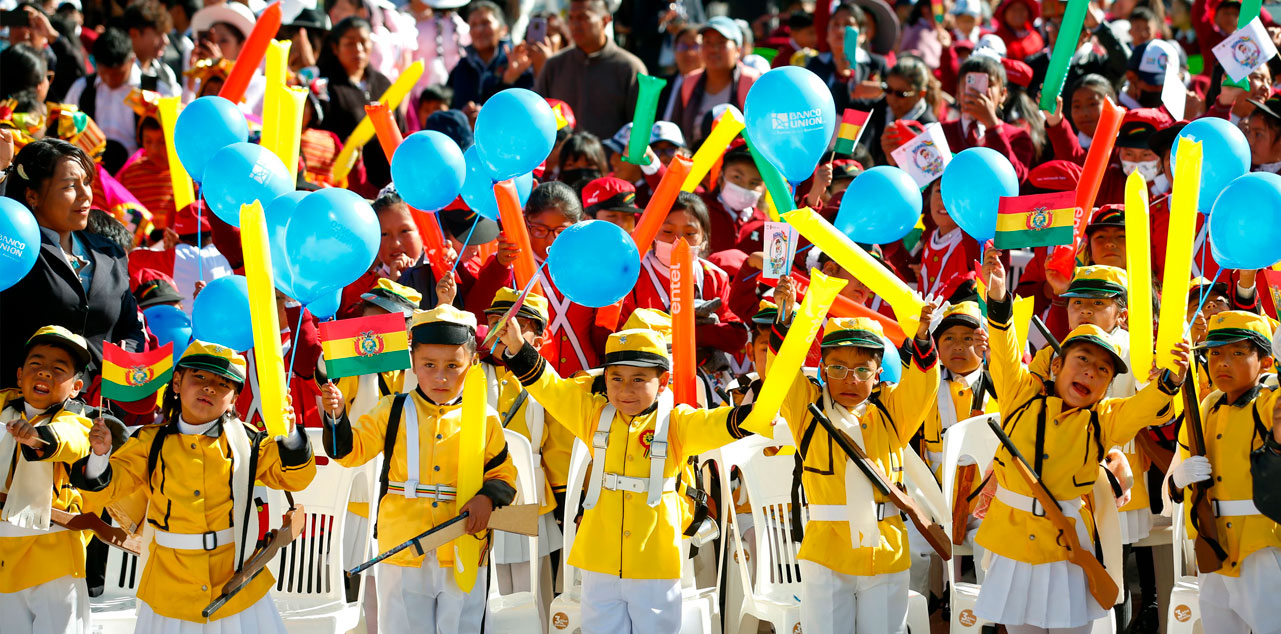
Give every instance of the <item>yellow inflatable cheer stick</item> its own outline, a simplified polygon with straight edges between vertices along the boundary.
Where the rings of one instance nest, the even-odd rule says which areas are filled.
[[[692,167],[683,184],[681,190],[687,192],[693,192],[710,170],[712,166],[726,151],[729,145],[738,134],[744,129],[745,125],[733,111],[727,109],[718,120],[705,140],[693,156]]]
[[[844,279],[826,276],[815,268],[811,272],[809,286],[780,349],[770,364],[768,373],[750,413],[740,426],[745,429],[768,438],[773,438],[773,422],[794,380],[801,380],[801,368],[816,336],[836,296],[847,283]]]
[[[1153,331],[1150,325],[1153,319],[1151,295],[1152,291],[1150,258],[1148,193],[1145,179],[1136,171],[1127,178],[1125,193],[1125,233],[1128,280],[1128,309],[1130,329],[1130,363],[1137,377],[1150,368],[1154,357]],[[1180,307],[1186,307],[1186,292]]]
[[[174,195],[175,211],[180,210],[191,204],[195,200],[193,184],[177,155],[174,139],[174,128],[178,115],[179,105],[182,98],[176,97],[161,97],[159,104],[159,113],[165,137],[166,151],[172,188]],[[169,219],[170,225],[173,219]]]
[[[275,91],[278,100],[277,119],[276,147],[272,150],[281,160],[290,174],[293,182],[297,181],[300,151],[301,129],[307,95],[307,88],[292,86],[277,86],[273,89],[269,89],[269,93]]]
[[[462,422],[460,431],[456,500],[459,508],[478,493],[482,485],[485,443],[487,424],[487,387],[484,374],[479,364],[473,364],[465,377],[462,400]],[[483,541],[472,535],[466,534],[454,541],[454,576],[459,588],[470,593],[476,581]]]
[[[891,305],[904,333],[910,334],[916,332],[924,302],[896,276],[821,216],[807,206],[782,214],[784,220],[873,292]]]
[[[344,143],[344,147],[336,158],[333,167],[333,174],[336,181],[343,181],[354,166],[357,152],[373,139],[375,132],[371,120],[366,116],[359,123]],[[397,79],[377,100],[394,110],[408,94],[424,72],[424,65],[421,59],[408,66]]]
[[[1172,348],[1182,339],[1185,325],[1194,237],[1203,153],[1201,143],[1180,137],[1177,155],[1181,158],[1177,161],[1171,199],[1171,213],[1168,234],[1161,303],[1156,340],[1155,355],[1158,367],[1173,370]],[[1136,376],[1141,376],[1143,366],[1136,366]],[[1131,355],[1135,348],[1132,344]],[[1140,323],[1132,319],[1131,323]]]
[[[1027,297],[1015,296],[1013,304],[1012,322],[1015,326],[1016,339],[1018,343],[1018,350],[1022,353],[1026,348],[1031,320],[1034,310],[1034,297]]]
[[[258,395],[261,405],[262,418],[269,433],[274,436],[287,434],[283,417],[286,401],[285,371],[281,349],[281,342],[268,236],[263,209],[259,200],[242,206],[240,231],[251,313],[251,324],[254,343],[254,357],[258,380]]]
[[[284,97],[276,88],[285,86],[288,69],[288,58],[291,41],[272,40],[268,45],[266,53],[266,89],[263,102],[262,119],[263,125],[260,146],[276,154],[283,162],[285,158],[278,150],[280,100]]]

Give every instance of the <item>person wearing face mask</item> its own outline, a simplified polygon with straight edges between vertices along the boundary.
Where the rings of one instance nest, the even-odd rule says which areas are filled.
[[[1162,89],[1166,80],[1167,73],[1180,71],[1178,51],[1174,45],[1162,40],[1152,40],[1135,47],[1133,53],[1129,59],[1125,74],[1126,84],[1120,96],[1120,105],[1130,109],[1143,108],[1162,108]]]
[[[767,218],[760,209],[765,188],[761,175],[745,146],[739,146],[726,153],[723,159],[721,173],[714,190],[700,194],[710,217],[710,226],[704,237],[707,244],[704,254],[709,256],[735,247],[743,227],[752,221],[764,222]]]
[[[1121,183],[1112,185],[1114,189],[1119,185],[1120,190],[1105,202],[1113,202],[1112,198],[1119,195],[1123,197],[1124,178],[1135,172],[1142,174],[1151,196],[1158,196],[1170,191],[1170,182],[1162,172],[1160,156],[1149,148],[1149,138],[1157,131],[1168,126],[1173,122],[1163,110],[1155,108],[1132,109],[1125,114],[1115,144],[1121,170],[1121,175],[1111,174],[1113,179],[1120,177]]]
[[[555,179],[574,188],[577,193],[581,193],[582,187],[591,181],[604,175],[608,170],[604,149],[598,137],[588,131],[574,131],[566,140],[559,150],[558,170]]]

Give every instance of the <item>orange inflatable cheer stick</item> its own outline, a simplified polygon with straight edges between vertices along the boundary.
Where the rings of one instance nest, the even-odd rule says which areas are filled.
[[[672,159],[654,194],[648,203],[632,234],[641,258],[646,254],[652,245],[654,239],[664,222],[692,167],[692,160],[678,155]]]
[[[675,403],[697,406],[697,394],[694,299],[694,280],[693,257],[688,242],[682,237],[677,240],[672,252],[670,270],[670,288],[672,331],[673,388]]]
[[[521,250],[514,263],[514,271],[518,288],[524,288],[537,273],[538,269],[534,261],[530,237],[513,179],[509,179],[495,184],[494,191],[499,210],[503,231],[508,240],[516,244]],[[534,293],[546,296],[539,283],[535,283]]]
[[[251,32],[241,48],[240,53],[227,79],[219,92],[219,96],[225,98],[234,103],[240,102],[256,70],[264,60],[269,45],[281,27],[282,15],[280,3],[275,2],[264,10],[256,22]]]
[[[411,207],[411,216],[424,242],[424,249],[436,279],[441,279],[451,268],[445,257],[446,251],[444,237],[437,220],[426,213]],[[375,102],[365,106],[368,119],[371,123],[389,164],[403,137],[393,117],[392,111],[384,102]]]
[[[403,140],[403,136],[392,116],[392,112],[384,102],[374,102],[365,106],[365,110],[374,128],[377,137],[389,163],[392,159],[395,151]]]
[[[1100,184],[1111,157],[1116,139],[1126,109],[1115,105],[1110,99],[1105,99],[1105,104],[1086,158],[1082,175],[1078,183],[1076,199],[1077,214],[1074,227],[1074,239],[1071,245],[1055,246],[1047,257],[1046,267],[1056,271],[1068,279],[1072,277],[1077,253],[1082,243]]]

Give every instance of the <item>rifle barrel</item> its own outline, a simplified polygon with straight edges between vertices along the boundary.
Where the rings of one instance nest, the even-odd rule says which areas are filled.
[[[470,513],[465,512],[395,546],[371,559],[347,571],[347,576],[352,576],[361,572],[393,556],[409,547],[420,540],[425,538],[436,532],[465,519]]]

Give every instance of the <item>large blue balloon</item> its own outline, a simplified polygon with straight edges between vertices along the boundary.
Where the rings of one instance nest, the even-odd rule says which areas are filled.
[[[787,66],[771,70],[756,80],[746,96],[744,111],[746,129],[755,150],[776,167],[793,184],[802,182],[810,177],[833,137],[836,125],[836,112],[832,96],[826,84],[812,72],[798,66]]]
[[[1270,173],[1254,172],[1234,180],[1219,194],[1208,220],[1210,242],[1215,260],[1224,268],[1253,270],[1269,267],[1281,259],[1281,176]]]
[[[635,243],[629,235],[615,224],[603,221],[587,220],[570,226],[558,236],[549,249],[548,266],[552,279],[559,291],[574,302],[589,307],[601,307],[613,304],[623,298],[635,286],[639,273],[639,256]]]
[[[466,180],[462,188],[461,194],[464,200],[473,211],[492,220],[498,220],[500,214],[493,189],[494,183],[480,157],[478,146],[474,145],[463,153],[466,164]],[[533,187],[533,173],[526,173],[516,177],[514,181],[521,206],[525,205]]]
[[[250,307],[248,297],[247,281],[244,276],[232,275],[213,280],[197,295],[192,312],[192,334],[196,339],[219,344],[238,351],[246,351],[253,347]]]
[[[377,218],[368,202],[350,190],[331,188],[310,193],[297,204],[286,231],[285,252],[291,265],[293,298],[304,304],[310,304],[333,290],[346,286],[366,272],[375,260],[380,244],[380,230]]]
[[[507,180],[533,171],[547,158],[554,146],[556,134],[556,118],[550,106],[544,98],[527,89],[511,88],[502,91],[489,98],[481,109],[476,121],[474,137],[484,164],[495,181]]]
[[[1249,172],[1250,166],[1250,150],[1246,139],[1239,128],[1226,120],[1215,117],[1205,117],[1188,123],[1180,132],[1171,151],[1171,168],[1176,170],[1178,139],[1186,138],[1202,142],[1202,164],[1199,196],[1197,209],[1204,214],[1210,214],[1220,193],[1233,181]]]
[[[868,244],[887,244],[900,239],[909,233],[920,218],[922,207],[922,195],[911,176],[896,166],[876,166],[860,174],[851,182],[842,199],[839,211],[834,223],[837,228],[856,242]]]
[[[245,142],[230,145],[220,150],[214,155],[201,189],[201,194],[215,215],[230,225],[239,227],[240,206],[258,201],[265,207],[281,195],[295,190],[295,182],[291,179],[288,171],[277,156],[261,146]]]
[[[1019,192],[1018,178],[1008,158],[996,151],[985,147],[973,147],[956,154],[945,168],[941,180],[941,197],[947,212],[964,231],[981,244],[994,238],[1000,196],[1017,196]]]
[[[396,150],[391,161],[391,176],[399,195],[409,206],[425,211],[435,211],[447,206],[457,198],[467,173],[463,155],[458,146],[450,137],[435,131],[419,131],[407,137]]]
[[[155,335],[161,345],[172,343],[173,347],[172,353],[175,360],[180,359],[191,339],[192,335],[191,319],[180,308],[170,305],[156,305],[143,310],[147,325],[151,333]]]
[[[342,288],[338,288],[331,292],[312,302],[306,306],[307,310],[317,319],[326,320],[333,318],[339,310],[341,303]]]
[[[309,192],[295,191],[281,195],[264,208],[264,219],[266,225],[272,263],[273,281],[275,288],[290,297],[294,297],[292,283],[292,266],[285,250],[286,234],[288,223],[300,201],[307,196]]]
[[[25,277],[37,261],[40,245],[40,234],[38,225],[31,211],[14,199],[0,196],[0,291],[9,288]]]
[[[216,96],[208,96],[194,100],[184,108],[175,123],[174,132],[175,149],[182,166],[196,182],[203,182],[206,167],[218,151],[231,144],[247,142],[249,134],[247,123],[243,113],[229,100]]]

